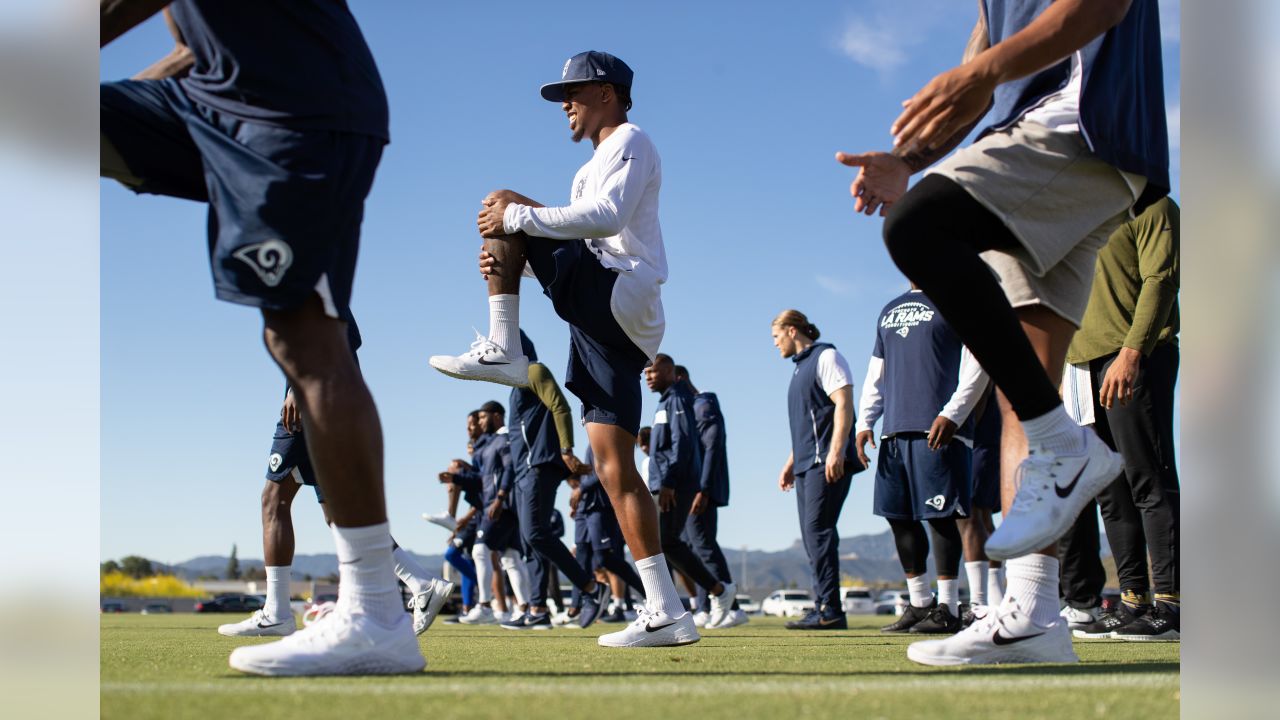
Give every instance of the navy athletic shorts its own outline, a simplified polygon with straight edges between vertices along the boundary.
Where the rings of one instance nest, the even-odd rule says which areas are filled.
[[[290,433],[282,423],[278,421],[274,433],[268,463],[266,479],[274,483],[295,482],[314,487],[318,502],[325,502],[316,480],[309,456],[305,438],[302,432]]]
[[[603,266],[583,241],[564,241],[528,236],[526,248],[528,262],[558,315],[570,325],[570,353],[564,386],[582,401],[582,421],[619,426],[633,435],[639,434],[642,407],[641,375],[649,360],[645,352],[636,346],[614,318],[611,307],[612,292],[618,274]]]
[[[600,553],[615,551],[621,553],[624,544],[619,524],[614,513],[609,510],[589,511],[586,516],[588,538],[593,551]]]
[[[103,174],[117,179],[136,192],[179,197],[208,203],[208,246],[215,289],[218,299],[269,309],[286,309],[298,306],[318,291],[330,315],[347,320],[364,206],[385,142],[372,136],[323,130],[300,130],[238,120],[191,100],[175,79],[101,83],[100,88],[100,136],[105,148]],[[124,167],[108,167],[108,149],[113,149]]]
[[[518,515],[513,511],[505,508],[496,520],[490,520],[486,512],[482,510],[476,541],[485,545],[491,550],[501,552],[512,548],[524,554],[524,547],[519,530]]]
[[[873,509],[875,515],[892,519],[919,520],[969,515],[971,483],[970,473],[971,451],[960,441],[954,440],[940,451],[930,450],[925,433],[900,433],[882,439],[877,461]]]

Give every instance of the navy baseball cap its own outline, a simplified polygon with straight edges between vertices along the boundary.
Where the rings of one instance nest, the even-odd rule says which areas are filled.
[[[562,79],[558,82],[545,84],[541,88],[541,96],[548,101],[557,102],[564,102],[564,85],[587,82],[603,82],[631,88],[634,72],[620,59],[602,51],[587,51],[577,54],[566,61],[562,71]]]

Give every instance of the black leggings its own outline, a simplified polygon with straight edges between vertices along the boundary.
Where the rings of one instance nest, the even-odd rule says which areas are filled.
[[[994,274],[979,256],[980,252],[994,249],[1009,250],[1021,244],[1001,221],[955,182],[938,174],[925,177],[892,207],[884,224],[884,239],[890,255],[899,269],[929,297],[1010,402],[1019,419],[1025,420],[1043,415],[1061,404],[1054,382],[1048,378]]]
[[[889,518],[889,522],[904,572],[911,576],[924,575],[927,570],[927,559],[930,546],[929,538],[921,521]],[[932,532],[936,574],[941,577],[957,577],[963,554],[963,545],[955,516],[928,520]]]

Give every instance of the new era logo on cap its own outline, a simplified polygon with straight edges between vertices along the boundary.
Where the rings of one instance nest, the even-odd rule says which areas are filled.
[[[599,51],[586,51],[569,58],[563,66],[561,81],[542,85],[541,94],[544,99],[554,102],[562,102],[564,98],[563,88],[567,84],[583,82],[605,82],[630,88],[632,84],[634,74],[627,64],[615,56]]]

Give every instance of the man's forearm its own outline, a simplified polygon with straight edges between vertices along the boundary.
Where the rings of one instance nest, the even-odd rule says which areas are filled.
[[[922,171],[944,157],[958,146],[986,114],[986,110],[978,118],[937,147],[918,151],[910,152],[903,146],[896,147],[890,152],[902,160],[910,169],[913,174]]]
[[[999,84],[1023,78],[1060,62],[1123,20],[1130,6],[1130,0],[1056,0],[1022,30],[989,48],[974,59],[975,69]]]
[[[171,0],[100,0],[100,47],[104,47],[114,40],[167,6]]]
[[[1124,346],[1137,350],[1144,355],[1149,355],[1154,348],[1162,331],[1167,324],[1178,290],[1171,278],[1150,278],[1143,282],[1135,307],[1132,326],[1124,341]]]
[[[186,46],[176,46],[170,53],[135,75],[132,79],[137,80],[158,80],[176,77],[183,77],[188,74],[194,63],[194,56]]]

